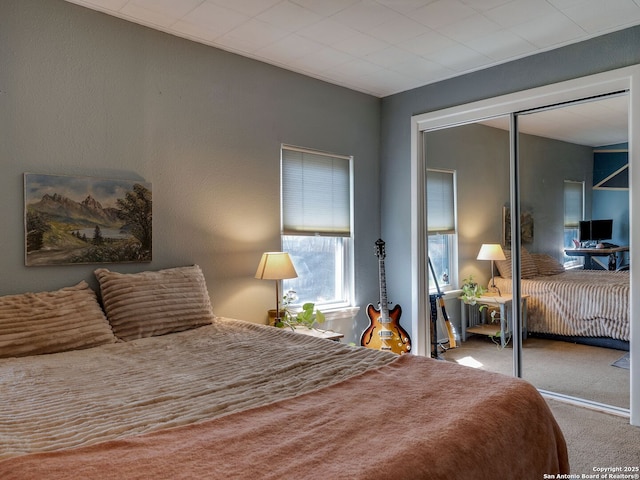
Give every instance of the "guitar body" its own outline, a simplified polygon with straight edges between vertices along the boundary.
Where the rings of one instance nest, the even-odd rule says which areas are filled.
[[[380,309],[375,308],[371,303],[367,307],[367,315],[370,321],[370,325],[364,331],[361,336],[361,345],[368,348],[389,351],[398,354],[403,354],[408,353],[411,349],[411,344],[409,336],[405,330],[400,326],[399,322],[401,314],[401,307],[397,304],[393,309],[389,310],[387,301],[384,263],[385,251],[385,242],[380,239],[376,241],[376,255],[378,256],[379,264],[380,296]]]
[[[369,327],[365,329],[361,336],[361,345],[369,348],[390,351],[397,354],[403,354],[408,353],[411,349],[411,345],[408,333],[400,326],[399,322],[401,314],[401,308],[398,304],[388,312],[388,322],[384,319],[381,310],[376,308],[371,303],[367,307],[367,313],[370,323]]]

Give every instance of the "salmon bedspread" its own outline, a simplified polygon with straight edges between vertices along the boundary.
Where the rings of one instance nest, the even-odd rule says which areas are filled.
[[[5,479],[265,479],[492,479],[501,478],[540,479],[546,474],[569,473],[565,440],[546,403],[534,387],[522,380],[414,355],[397,356],[231,321],[187,332],[87,350],[80,356],[89,358],[94,349],[106,377],[95,369],[89,359],[82,365],[51,354],[49,363],[70,369],[68,375],[94,375],[93,390],[101,392],[90,401],[92,386],[70,380],[64,397],[55,399],[44,389],[37,398],[22,397],[27,410],[39,409],[43,431],[36,423],[28,422],[31,431],[18,424],[28,416],[15,417],[21,406],[4,402],[14,414],[0,413],[0,478]],[[132,363],[141,361],[140,352],[157,362],[164,352],[180,366],[180,375],[171,364],[153,366],[154,371],[165,371],[165,375],[132,375],[137,383],[147,376],[148,398],[140,384],[133,389],[138,397],[135,405],[120,401],[132,393],[131,387],[113,382],[109,368],[117,368],[118,346],[129,353],[120,353],[124,367],[145,372],[145,365]],[[19,389],[22,382],[31,396],[34,385],[48,383],[37,373],[45,364],[31,365],[26,358],[0,363],[3,394],[8,393],[10,402],[22,396],[4,387]],[[240,352],[253,373],[228,360]],[[60,371],[45,369],[54,391]],[[110,391],[116,400],[99,407],[101,397]],[[224,340],[231,357],[211,347]],[[216,377],[229,395],[217,392]],[[268,365],[281,361],[289,372]],[[171,388],[162,377],[183,385]],[[84,407],[74,397],[81,397],[92,406]],[[207,368],[198,365],[197,357],[204,357]],[[190,404],[198,405],[198,414],[190,410]],[[310,362],[315,362],[320,375],[314,372]],[[237,368],[244,373],[224,374]],[[197,362],[192,369],[187,368],[189,361]],[[244,402],[246,396],[260,400]]]

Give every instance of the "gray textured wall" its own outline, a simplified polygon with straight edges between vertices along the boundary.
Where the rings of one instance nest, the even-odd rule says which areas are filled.
[[[216,314],[262,322],[273,301],[274,283],[253,279],[262,251],[279,249],[279,149],[281,142],[355,156],[356,299],[364,304],[377,298],[377,264],[372,247],[380,232],[379,157],[380,103],[379,99],[172,36],[58,0],[3,0],[0,4],[0,180],[2,231],[0,235],[0,294],[53,289],[91,279],[94,266],[24,267],[23,237],[23,172],[143,179],[152,183],[154,204],[154,260],[151,264],[109,265],[116,271],[136,271],[196,263],[204,269]],[[366,321],[362,311],[359,318],[362,329]]]

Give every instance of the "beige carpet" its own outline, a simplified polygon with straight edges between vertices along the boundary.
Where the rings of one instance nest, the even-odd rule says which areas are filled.
[[[593,469],[601,467],[640,468],[640,427],[630,425],[628,419],[575,406],[552,400],[547,401],[565,437],[567,443],[571,473],[581,475],[594,475],[598,473]],[[636,470],[629,472],[619,472],[612,475],[626,474],[634,476],[626,477],[603,476],[602,472],[599,477],[577,477],[582,478],[640,478],[640,471]]]
[[[630,389],[629,371],[611,365],[626,352],[617,350],[535,338],[529,338],[523,342],[523,377],[540,389],[586,399],[591,401],[628,409],[630,405],[629,395]],[[470,337],[458,348],[447,351],[442,355],[445,360],[468,364],[481,368],[511,375],[513,371],[512,363],[513,351],[510,344],[503,350],[488,337],[475,335]]]

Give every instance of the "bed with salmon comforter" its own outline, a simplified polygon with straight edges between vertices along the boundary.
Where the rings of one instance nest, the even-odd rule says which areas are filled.
[[[346,345],[263,325],[213,316],[199,267],[182,268],[125,275],[98,271],[105,315],[86,283],[49,293],[0,296],[0,477],[4,479],[287,479],[490,479],[501,478],[540,479],[546,474],[569,473],[567,453],[563,436],[542,396],[526,381],[420,356],[395,354]]]

